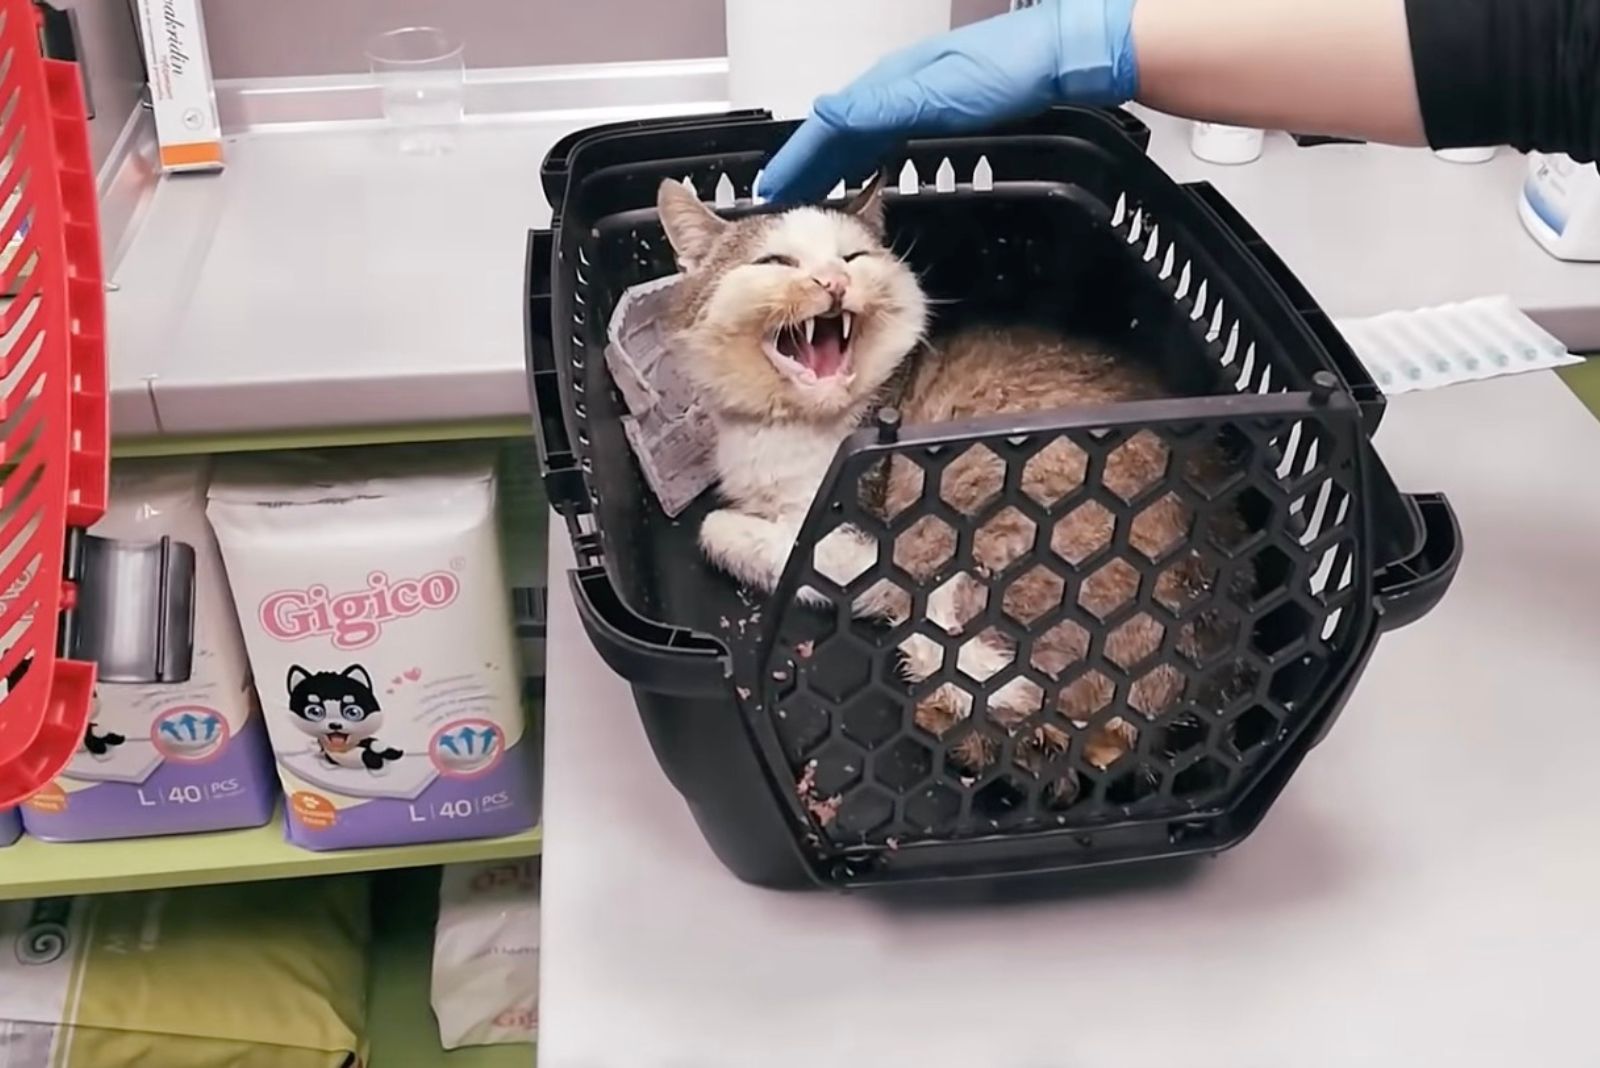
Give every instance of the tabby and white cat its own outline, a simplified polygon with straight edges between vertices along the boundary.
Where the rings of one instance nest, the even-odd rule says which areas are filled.
[[[659,214],[683,275],[671,324],[677,348],[718,426],[717,469],[726,506],[706,516],[700,544],[714,564],[762,592],[775,589],[838,446],[876,403],[893,403],[907,425],[1163,396],[1153,376],[1098,349],[1038,329],[964,329],[931,348],[924,341],[929,305],[914,273],[885,246],[882,203],[877,182],[841,209],[806,207],[733,221],[718,218],[682,183],[667,180],[658,191]],[[1023,488],[1038,501],[1060,500],[1084,484],[1087,456],[1068,441],[1057,441],[1027,465]],[[1014,510],[984,524],[973,543],[976,564],[996,572],[1032,550],[1035,530]],[[998,480],[1000,460],[978,450],[955,460],[941,478],[941,497],[964,512],[982,505]],[[1102,477],[1107,487],[1151,485],[1167,468],[1167,447],[1146,433],[1114,452]],[[938,524],[920,524],[897,537],[894,561],[920,581],[932,577],[955,549],[950,530]],[[1171,495],[1143,511],[1129,534],[1133,547],[1154,558],[1186,536],[1193,516]],[[1051,547],[1067,560],[1083,559],[1110,541],[1112,517],[1102,509],[1074,510],[1052,529]],[[965,572],[928,600],[928,618],[954,635],[983,610],[986,589]],[[1021,622],[1045,619],[1062,604],[1062,582],[1034,570],[1007,587],[1004,609]],[[1057,679],[1088,653],[1088,632],[1069,621],[1034,638],[1032,662]],[[1159,651],[1165,629],[1142,613],[1107,636],[1106,656],[1132,671]],[[878,558],[876,545],[845,530],[819,542],[815,568],[822,575],[857,575]],[[1138,575],[1107,568],[1084,580],[1077,595],[1083,609],[1103,617],[1137,593]],[[940,738],[973,714],[969,695],[946,685],[919,702],[918,725]],[[1112,699],[1111,681],[1091,671],[1063,689],[1055,708],[1081,726]],[[1018,678],[990,696],[986,715],[1012,733],[1040,709],[1037,688]],[[1129,705],[1153,719],[1181,695],[1182,677],[1170,668],[1156,667],[1131,686]],[[985,680],[1014,661],[1014,643],[993,633],[962,646],[959,665],[966,674]],[[1084,739],[1084,759],[1104,769],[1128,752],[1137,736],[1130,724],[1116,718]],[[896,457],[880,490],[886,514],[897,514],[922,494],[921,474],[910,461]],[[1019,758],[1035,772],[1069,747],[1067,732],[1045,723],[1018,741]],[[1164,573],[1155,594],[1171,606],[1189,603],[1207,587],[1199,562],[1184,562]],[[921,682],[940,668],[939,644],[915,634],[901,645],[907,679]],[[952,746],[953,757],[976,775],[994,762],[994,744],[974,730]],[[858,615],[902,621],[909,609],[904,597],[870,591],[853,606]],[[1065,777],[1052,786],[1062,801],[1076,793],[1076,780]],[[1192,626],[1179,637],[1179,648],[1202,643]]]

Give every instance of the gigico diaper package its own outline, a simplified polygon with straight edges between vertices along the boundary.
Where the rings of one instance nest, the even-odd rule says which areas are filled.
[[[153,543],[167,537],[194,549],[193,656],[188,680],[169,683],[121,683],[102,680],[95,687],[90,723],[66,771],[25,803],[21,817],[30,834],[52,841],[82,841],[211,831],[263,825],[272,817],[277,796],[269,745],[257,708],[246,653],[220,557],[205,514],[209,461],[186,459],[120,461],[113,465],[107,511],[91,533],[128,542]]]
[[[505,835],[527,829],[536,822],[520,693],[521,678],[498,539],[492,450],[438,447],[342,450],[242,459],[218,469],[207,510],[221,545],[286,797],[289,840],[319,850]]]
[[[539,861],[526,858],[445,866],[441,873],[439,911],[432,966],[431,1000],[445,1050],[467,1046],[535,1042],[537,1034],[539,955]]]

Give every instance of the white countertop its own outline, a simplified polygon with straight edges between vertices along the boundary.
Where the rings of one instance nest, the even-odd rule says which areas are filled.
[[[1518,191],[1528,171],[1525,157],[1506,149],[1486,164],[1464,165],[1440,160],[1431,151],[1378,145],[1325,145],[1300,149],[1287,134],[1269,134],[1263,158],[1245,166],[1215,166],[1195,158],[1188,148],[1189,123],[1138,110],[1153,131],[1151,154],[1177,181],[1209,180],[1238,208],[1334,318],[1361,316],[1503,293],[1578,351],[1600,351],[1600,264],[1571,264],[1552,258],[1527,235],[1517,215]]]
[[[455,154],[438,158],[403,157],[372,124],[249,133],[230,139],[224,173],[163,180],[114,279],[121,289],[108,295],[114,433],[122,437],[202,435],[497,419],[526,414],[521,299],[525,230],[549,223],[537,171],[548,146],[572,128],[618,117],[569,115],[468,124]],[[1296,149],[1286,136],[1274,135],[1263,160],[1237,169],[1207,165],[1189,155],[1181,122],[1157,117],[1152,154],[1181,180],[1210,178],[1275,247],[1332,316],[1346,316],[1505,292],[1575,347],[1600,349],[1600,265],[1572,266],[1547,257],[1522,231],[1513,207],[1524,164],[1510,153],[1483,167],[1451,165],[1426,152],[1369,146]]]
[[[235,137],[227,145],[228,167],[220,174],[163,179],[135,243],[114,274],[120,290],[109,293],[112,393],[149,393],[161,432],[172,435],[486,419],[528,412],[523,360],[521,291],[527,229],[549,224],[549,209],[538,183],[544,153],[572,124],[533,121],[464,127],[452,155],[434,157],[402,156],[383,131],[364,126],[342,131],[272,132]],[[142,435],[153,429],[122,423],[113,432]]]
[[[1537,374],[1396,399],[1378,443],[1402,489],[1447,491],[1465,528],[1465,560],[1444,603],[1414,627],[1386,636],[1337,726],[1296,775],[1257,833],[1235,851],[1174,873],[1125,871],[989,890],[967,887],[881,896],[767,892],[738,883],[713,857],[650,753],[627,687],[601,664],[580,627],[561,574],[572,558],[565,544],[553,549],[548,704],[540,1061],[542,1068],[814,1068],[847,1065],[983,1068],[1343,1068],[1365,1064],[1481,1066],[1584,1063],[1593,1046],[1594,968],[1600,957],[1600,792],[1592,787],[1600,734],[1596,561],[1600,561],[1600,485],[1591,475],[1600,426],[1553,375]]]

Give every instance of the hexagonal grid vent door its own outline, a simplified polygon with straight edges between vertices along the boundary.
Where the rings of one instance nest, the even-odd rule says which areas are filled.
[[[1371,571],[1362,548],[1358,417],[1354,405],[1315,406],[1300,394],[1237,399],[1229,417],[1192,418],[1215,401],[1142,403],[1101,411],[858,434],[845,448],[807,523],[776,603],[789,606],[767,625],[763,742],[775,775],[795,785],[790,803],[814,861],[858,860],[991,839],[1060,835],[1086,842],[1099,830],[1221,813],[1268,768],[1313,712],[1320,684],[1352,649]]]

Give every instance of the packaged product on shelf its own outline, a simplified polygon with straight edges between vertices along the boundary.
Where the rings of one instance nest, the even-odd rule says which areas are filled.
[[[91,532],[117,540],[151,543],[167,538],[192,546],[195,552],[192,668],[188,681],[175,683],[96,683],[90,724],[64,774],[25,803],[21,815],[30,834],[52,841],[79,841],[211,831],[262,825],[272,817],[278,789],[242,638],[217,546],[204,513],[209,462],[187,459],[120,462],[113,466],[107,511]]]
[[[190,1068],[343,1068],[364,1059],[369,922],[367,884],[362,878],[346,877],[303,882],[287,892],[282,884],[263,883],[0,904],[0,1063],[9,1068],[124,1068],[135,1064]]]
[[[11,845],[19,838],[22,832],[22,825],[20,817],[14,809],[0,809],[0,847]]]
[[[545,675],[549,505],[539,473],[539,458],[532,442],[518,442],[505,446],[501,453],[498,475],[498,494],[501,504],[502,540],[507,578],[512,590],[516,637],[524,674],[530,679],[542,680]]]
[[[298,453],[242,460],[219,469],[207,507],[223,551],[287,799],[288,836],[297,845],[320,850],[496,836],[527,830],[536,820],[508,592],[497,535],[493,452],[484,449],[435,447]]]
[[[441,877],[440,906],[432,969],[432,1002],[444,1048],[535,1041],[537,1030],[539,939],[538,861],[530,859],[445,866]]]

